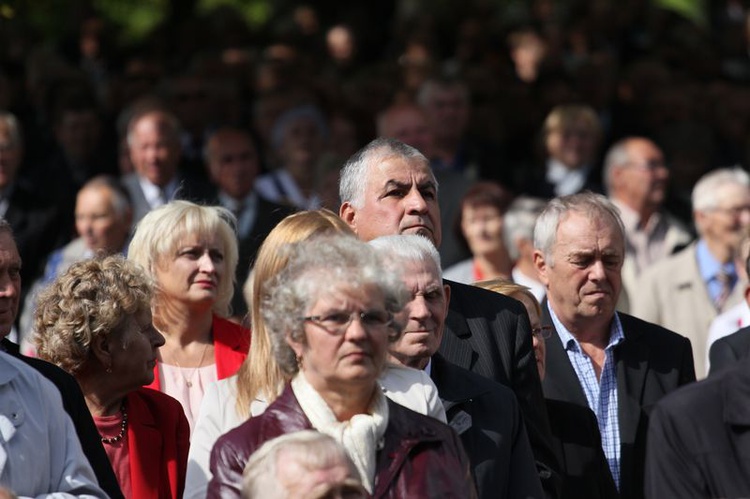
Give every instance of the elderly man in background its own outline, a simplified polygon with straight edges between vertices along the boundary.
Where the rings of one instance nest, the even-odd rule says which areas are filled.
[[[235,291],[232,303],[232,308],[234,316],[242,316],[248,311],[241,290],[261,243],[278,222],[294,211],[291,207],[266,200],[254,190],[255,181],[260,170],[260,161],[257,146],[251,135],[247,132],[238,128],[226,127],[217,130],[210,136],[204,149],[204,157],[210,177],[217,189],[212,202],[222,206],[234,213],[237,219],[237,234],[239,246],[239,258],[236,272]]]
[[[75,212],[75,225],[78,237],[63,247],[51,253],[48,259],[43,276],[32,284],[25,300],[20,322],[21,337],[25,352],[32,334],[32,324],[37,295],[40,289],[46,286],[75,262],[92,257],[100,253],[109,254],[125,251],[130,236],[132,221],[132,209],[129,195],[117,179],[109,176],[98,176],[88,181],[77,194]]]
[[[389,348],[389,356],[396,363],[428,372],[438,389],[438,394],[446,408],[448,423],[459,435],[472,464],[472,474],[476,484],[479,498],[516,497],[544,497],[517,400],[510,389],[448,362],[438,351],[443,334],[450,296],[450,287],[442,281],[439,253],[428,239],[415,235],[394,235],[374,239],[369,243],[381,253],[388,269],[400,274],[411,296],[401,313],[396,314],[396,321],[404,325],[404,332]]]
[[[708,332],[712,319],[744,299],[745,284],[740,280],[737,266],[740,244],[750,227],[750,175],[741,169],[717,169],[703,176],[694,187],[692,195],[693,215],[699,240],[680,252],[652,265],[639,279],[636,286],[637,292],[630,299],[632,313],[642,319],[656,323],[685,335],[691,340],[696,373],[699,378],[706,376],[706,349]]]
[[[670,173],[661,150],[650,140],[640,137],[628,137],[614,144],[607,153],[604,164],[604,179],[609,198],[618,209],[625,228],[625,258],[622,271],[623,288],[618,309],[628,312],[628,297],[637,293],[636,282],[638,275],[652,264],[663,259],[691,242],[692,236],[682,223],[663,209],[667,191]]]
[[[534,262],[534,252],[533,233],[536,220],[538,216],[544,209],[546,202],[540,199],[522,196],[517,198],[512,202],[504,216],[503,231],[503,236],[507,250],[514,263],[511,275],[513,282],[527,287],[538,301],[542,302],[546,291],[544,286],[539,280]]]
[[[483,289],[449,282],[452,292],[445,328],[439,351],[447,361],[512,388],[519,401],[535,457],[540,468],[545,491],[555,497],[558,485],[557,459],[551,446],[550,430],[532,350],[529,320],[523,305],[515,300]],[[361,239],[368,241],[384,235],[411,234],[423,235],[439,248],[442,234],[438,201],[438,186],[427,159],[417,150],[394,139],[380,138],[371,142],[348,160],[342,170],[340,186],[341,207],[339,214]]]
[[[135,110],[127,125],[127,142],[134,171],[123,177],[123,184],[130,194],[134,213],[134,223],[139,222],[146,213],[165,204],[173,199],[184,199],[199,202],[209,198],[210,192],[206,185],[195,178],[180,170],[181,153],[180,134],[180,124],[174,116],[164,109],[148,105],[143,108]]]
[[[536,266],[547,289],[547,300],[543,307],[543,323],[553,326],[554,332],[546,344],[547,354],[546,375],[543,382],[545,397],[590,409],[596,416],[610,475],[598,473],[600,456],[595,449],[581,449],[578,456],[566,456],[568,464],[577,457],[582,481],[612,480],[623,498],[643,498],[643,463],[645,458],[647,417],[646,408],[674,389],[695,379],[690,343],[687,339],[663,328],[615,311],[615,307],[621,287],[621,270],[625,252],[624,230],[616,208],[603,196],[588,192],[553,199],[538,218],[534,233]]]

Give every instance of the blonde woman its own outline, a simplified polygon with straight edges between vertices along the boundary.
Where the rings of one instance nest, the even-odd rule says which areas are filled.
[[[156,282],[152,305],[154,325],[166,341],[160,349],[153,383],[149,387],[166,393],[180,401],[192,428],[199,411],[205,389],[213,382],[234,375],[246,357],[249,346],[250,331],[227,320],[233,291],[233,281],[238,258],[237,240],[234,229],[234,216],[226,209],[214,206],[202,206],[186,201],[173,201],[148,213],[138,225],[128,250],[128,259],[140,264]]]

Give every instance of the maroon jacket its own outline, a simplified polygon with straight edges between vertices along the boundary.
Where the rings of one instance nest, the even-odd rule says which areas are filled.
[[[470,473],[468,460],[458,437],[450,427],[434,419],[421,415],[388,400],[389,419],[384,438],[384,446],[377,454],[376,472],[373,498],[400,498],[431,497],[476,498],[476,494]],[[242,473],[249,456],[265,442],[283,434],[312,428],[310,421],[303,412],[291,388],[288,384],[280,397],[269,406],[263,414],[252,418],[219,438],[211,451],[210,469],[213,476],[209,484],[207,499],[239,499]]]

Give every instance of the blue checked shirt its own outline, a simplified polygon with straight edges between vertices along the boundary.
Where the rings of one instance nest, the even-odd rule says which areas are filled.
[[[619,491],[620,485],[620,450],[621,446],[618,415],[618,401],[616,372],[613,354],[615,346],[624,340],[623,330],[617,313],[615,313],[611,324],[610,339],[605,351],[606,356],[600,380],[597,380],[594,366],[575,338],[561,323],[548,303],[550,315],[557,332],[588,401],[588,405],[596,415],[601,436],[603,450],[616,485]]]

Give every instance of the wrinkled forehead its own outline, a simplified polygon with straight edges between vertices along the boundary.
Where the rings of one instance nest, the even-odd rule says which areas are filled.
[[[394,155],[389,155],[372,159],[368,179],[368,186],[371,188],[381,188],[387,185],[389,182],[427,184],[427,182],[437,188],[437,182],[428,163],[420,158],[406,158]]]
[[[410,289],[424,290],[426,288],[441,287],[442,283],[442,276],[435,262],[430,258],[426,256],[418,259],[415,258],[403,260],[403,268],[402,275],[405,282]]]

